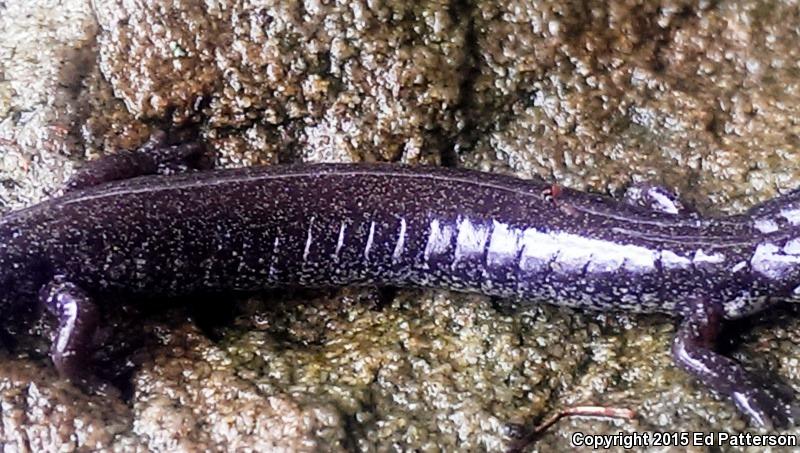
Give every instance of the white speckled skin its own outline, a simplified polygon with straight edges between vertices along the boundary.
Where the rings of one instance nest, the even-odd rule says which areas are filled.
[[[122,292],[179,293],[210,289],[253,289],[289,285],[316,286],[356,284],[441,287],[601,310],[614,309],[682,314],[685,299],[702,291],[724,306],[729,319],[762,309],[768,296],[787,296],[800,280],[800,255],[795,255],[785,228],[769,235],[759,232],[748,217],[716,219],[672,215],[617,202],[605,197],[560,189],[553,199],[548,185],[504,176],[438,168],[406,168],[398,166],[311,165],[202,172],[176,176],[148,176],[76,191],[0,219],[0,267],[18,276],[14,266],[37,267],[34,287],[43,285],[54,275],[64,275],[92,293]]]
[[[182,293],[231,289],[252,290],[276,286],[384,285],[439,287],[600,310],[616,309],[643,312],[662,312],[687,317],[687,326],[676,347],[676,360],[697,375],[697,363],[720,361],[702,339],[713,338],[721,318],[736,318],[762,309],[774,298],[789,297],[800,282],[800,215],[795,216],[796,195],[757,207],[748,215],[714,219],[672,209],[668,198],[660,192],[653,204],[669,207],[660,211],[541,183],[498,175],[442,168],[410,168],[393,165],[320,164],[201,172],[174,176],[148,176],[87,187],[0,218],[0,279],[3,309],[12,310],[21,303],[32,304],[39,289],[51,283],[41,297],[62,320],[63,337],[78,335],[67,328],[72,312],[93,318],[91,295],[101,303],[109,293]],[[771,393],[762,399],[782,410],[740,406],[756,423],[767,418],[785,422],[791,411]],[[118,168],[122,161],[96,166],[108,175],[88,180],[94,185],[116,173],[130,177]],[[721,386],[719,376],[705,383],[736,398],[731,385]],[[79,355],[81,341],[62,341],[71,355]],[[709,310],[715,314],[714,323],[700,323]],[[158,165],[152,162],[133,173],[150,172]],[[84,336],[93,326],[79,323]],[[59,367],[67,375],[74,366],[69,364]],[[700,361],[687,350],[707,359]]]

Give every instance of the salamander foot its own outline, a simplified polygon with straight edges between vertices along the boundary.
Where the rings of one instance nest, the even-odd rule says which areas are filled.
[[[161,130],[152,135],[146,143],[136,150],[122,150],[90,162],[71,177],[66,184],[66,191],[70,191],[82,189],[108,182],[155,174],[170,174],[196,170],[209,169],[213,167],[213,157],[202,144],[198,142],[170,143],[167,134]]]
[[[92,339],[98,324],[98,313],[94,304],[86,293],[74,284],[62,278],[56,278],[40,290],[40,299],[48,311],[55,315],[58,321],[58,329],[51,348],[51,358],[60,375],[67,378],[80,385],[94,387],[98,384],[89,369],[89,361],[92,354]]]
[[[690,303],[691,311],[680,327],[673,344],[672,355],[678,366],[692,374],[713,390],[732,399],[740,411],[747,416],[752,424],[769,428],[793,425],[800,419],[800,408],[795,401],[794,391],[767,382],[745,371],[740,364],[713,351],[714,342],[718,336],[722,323],[722,307],[702,299],[696,299]]]
[[[661,186],[646,182],[639,182],[631,185],[626,191],[624,195],[624,201],[630,205],[639,206],[648,209],[669,214],[684,215],[694,213],[694,210],[687,207],[674,192]]]

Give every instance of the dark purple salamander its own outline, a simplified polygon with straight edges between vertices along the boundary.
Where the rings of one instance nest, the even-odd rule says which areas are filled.
[[[754,424],[770,426],[792,424],[799,413],[786,392],[773,391],[732,360],[712,351],[722,321],[748,315],[795,295],[800,285],[800,193],[792,193],[758,206],[744,215],[708,219],[684,208],[669,193],[657,187],[635,186],[623,201],[513,177],[444,168],[385,165],[323,164],[192,172],[169,176],[157,175],[158,170],[181,167],[202,151],[200,145],[151,146],[144,149],[119,153],[92,163],[69,183],[66,195],[0,217],[0,309],[23,310],[38,299],[59,318],[59,329],[51,352],[56,368],[67,377],[82,380],[90,352],[89,341],[99,320],[96,304],[115,294],[181,294],[195,291],[250,290],[279,286],[382,285],[444,288],[591,309],[666,313],[684,318],[672,348],[675,361],[714,390],[730,397]]]

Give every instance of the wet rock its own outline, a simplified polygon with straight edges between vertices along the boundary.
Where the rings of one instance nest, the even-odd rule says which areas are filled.
[[[78,164],[118,148],[138,146],[155,128],[192,128],[218,152],[221,166],[313,160],[442,163],[551,179],[572,187],[616,194],[632,181],[649,180],[673,187],[707,213],[735,212],[794,187],[799,175],[797,6],[787,2],[532,2],[528,1],[422,2],[204,2],[175,1],[161,6],[128,2],[0,1],[0,212],[30,204],[53,193]],[[220,299],[205,316],[189,305],[130,320],[125,334],[110,335],[107,349],[141,335],[145,346],[131,356],[135,364],[130,399],[88,394],[58,379],[45,356],[46,328],[20,334],[18,347],[0,354],[0,446],[7,450],[95,449],[127,451],[242,448],[302,450],[501,450],[509,441],[508,423],[534,423],[566,405],[589,402],[637,409],[636,421],[562,420],[537,442],[538,451],[562,451],[573,432],[612,433],[622,430],[681,431],[736,431],[747,427],[731,403],[718,399],[671,364],[668,352],[675,324],[666,317],[577,312],[550,306],[505,307],[505,302],[441,291],[401,290],[386,304],[370,290],[336,290]],[[728,348],[741,360],[799,384],[795,311],[782,309],[730,327]],[[125,324],[127,313],[108,313],[110,324]],[[234,317],[218,315],[213,307],[228,306]]]

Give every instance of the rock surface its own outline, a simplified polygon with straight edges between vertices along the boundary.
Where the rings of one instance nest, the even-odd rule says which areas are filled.
[[[156,128],[190,127],[220,153],[220,166],[299,161],[394,161],[462,166],[556,180],[571,187],[616,194],[633,181],[648,180],[671,186],[706,213],[735,212],[794,187],[800,179],[800,46],[800,7],[790,2],[631,2],[493,1],[367,1],[163,2],[163,6],[142,6],[146,2],[66,0],[0,1],[0,211],[21,207],[54,194],[76,166],[115,148],[137,146]],[[672,365],[668,353],[675,322],[665,317],[579,312],[548,306],[509,309],[502,301],[441,291],[401,290],[386,304],[373,291],[345,289],[339,291],[272,294],[176,304],[150,314],[108,313],[107,324],[119,327],[106,340],[106,356],[133,348],[130,397],[87,395],[57,377],[47,359],[46,324],[18,333],[18,347],[0,351],[0,444],[4,451],[70,450],[179,451],[239,449],[302,451],[329,450],[502,450],[509,440],[508,422],[531,423],[569,404],[590,402],[637,409],[636,421],[562,420],[534,445],[540,451],[563,450],[573,432],[662,431],[739,431],[747,426],[728,401],[719,400]],[[734,356],[800,387],[800,326],[786,307],[731,327]]]

